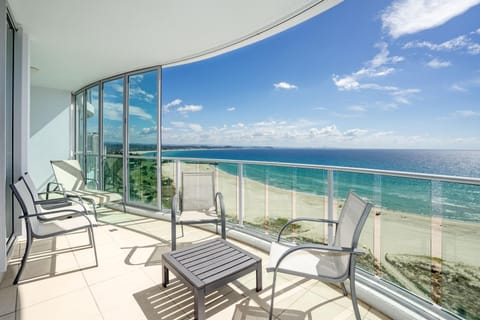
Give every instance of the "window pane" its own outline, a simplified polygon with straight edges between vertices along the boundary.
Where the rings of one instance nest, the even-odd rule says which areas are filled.
[[[157,105],[158,72],[156,70],[129,76],[129,89],[128,126],[129,154],[140,154],[145,155],[144,152],[149,152],[148,156],[154,156],[151,152],[157,151],[157,133],[158,129],[157,124]]]
[[[123,194],[123,159],[120,157],[110,157],[106,156],[104,160],[104,175],[103,179],[104,185],[104,189],[107,191]]]
[[[103,129],[104,153],[112,155],[115,154],[123,155],[123,126],[124,108],[123,104],[124,96],[124,82],[123,78],[121,78],[104,83],[103,88]]]
[[[157,164],[156,159],[129,159],[129,201],[138,202],[148,205],[157,206]]]
[[[100,188],[99,183],[99,157],[97,156],[87,155],[86,158],[86,167],[84,171],[84,174],[87,179],[87,188],[99,189]]]
[[[84,145],[83,146],[84,135],[84,131],[83,133],[84,128],[83,123],[84,118],[83,113],[84,115],[83,104],[83,100],[84,96],[82,92],[75,97],[76,113],[76,149],[77,153],[81,152],[82,154]]]
[[[85,112],[86,118],[87,137],[86,146],[86,153],[98,155],[99,153],[99,90],[98,85],[86,91],[86,108]]]

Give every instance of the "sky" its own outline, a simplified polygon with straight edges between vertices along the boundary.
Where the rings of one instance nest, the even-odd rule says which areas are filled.
[[[370,0],[346,0],[333,8],[305,22],[274,36],[246,47],[196,63],[162,68],[162,144],[191,144],[292,147],[480,149],[480,0],[396,0],[392,1]]]

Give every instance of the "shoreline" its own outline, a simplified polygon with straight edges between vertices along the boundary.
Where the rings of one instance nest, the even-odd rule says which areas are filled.
[[[480,256],[470,254],[477,251],[480,242],[480,222],[455,220],[443,217],[427,216],[395,210],[391,210],[375,206],[367,220],[360,239],[361,244],[373,251],[376,237],[380,240],[380,252],[376,252],[383,262],[386,254],[413,254],[421,256],[431,256],[432,245],[439,250],[444,260],[463,263],[474,266],[480,266]],[[327,210],[327,202],[325,196],[289,190],[264,184],[244,176],[244,222],[253,224],[262,228],[265,218],[292,218],[292,211],[294,217],[309,217],[324,218]],[[237,212],[237,176],[218,169],[216,185],[226,200],[226,212]],[[190,171],[202,171],[211,170],[211,166],[204,164],[183,164],[183,170]],[[435,226],[440,228],[440,243],[432,242],[432,230]],[[323,227],[311,229],[309,233],[324,237],[325,231]],[[165,177],[173,175],[173,166],[166,166],[161,168]],[[336,201],[334,207],[334,218],[338,215],[342,201]]]

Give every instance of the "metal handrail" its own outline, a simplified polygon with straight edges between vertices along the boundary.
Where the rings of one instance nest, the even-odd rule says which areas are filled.
[[[224,163],[258,165],[271,166],[288,167],[316,169],[329,171],[330,170],[334,171],[369,174],[399,177],[438,181],[475,185],[480,185],[480,178],[472,177],[455,176],[423,173],[375,169],[362,168],[352,167],[332,166],[325,165],[305,164],[279,162],[259,161],[241,160],[219,159],[201,158],[179,157],[162,156],[162,160],[173,160],[197,162],[214,163],[220,162]]]

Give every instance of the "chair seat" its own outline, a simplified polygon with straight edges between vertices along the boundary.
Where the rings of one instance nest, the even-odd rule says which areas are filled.
[[[122,197],[120,194],[111,192],[93,189],[83,189],[85,190],[80,190],[66,191],[67,195],[80,197],[98,205],[102,205],[111,202],[118,201],[122,201]]]
[[[83,229],[90,226],[90,223],[96,226],[97,222],[94,216],[89,215],[87,216],[75,216],[71,218],[60,220],[53,220],[39,223],[32,227],[34,232],[39,236],[41,236],[58,233],[62,233],[66,231],[71,230]]]
[[[69,202],[68,205],[45,206],[41,205],[40,204],[40,208],[39,213],[46,213],[54,211],[69,210],[73,210],[83,212],[85,207],[80,204],[74,203]],[[47,214],[47,215],[38,217],[41,220],[49,220],[62,218],[72,216],[72,217],[82,215],[79,213],[73,213],[58,212],[58,213]]]
[[[212,211],[196,211],[192,210],[190,211],[183,211],[178,220],[179,223],[185,222],[196,221],[203,221],[207,220],[211,221],[215,220],[219,220],[219,218],[216,212]]]
[[[349,254],[334,254],[322,252],[317,250],[299,250],[290,254],[285,258],[282,261],[279,267],[280,272],[303,276],[307,276],[311,278],[326,279],[339,279],[345,276],[345,265],[348,264]],[[266,268],[269,272],[273,271],[279,259],[286,251],[292,247],[284,244],[274,242],[271,246],[270,251],[269,260]]]

